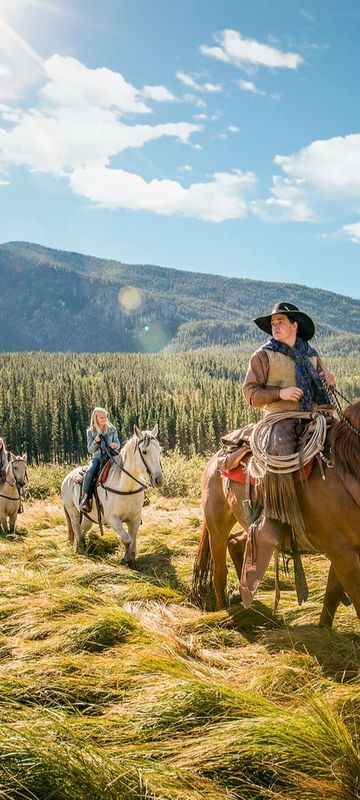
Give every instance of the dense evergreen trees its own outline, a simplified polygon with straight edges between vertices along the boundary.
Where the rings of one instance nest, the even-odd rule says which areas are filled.
[[[118,429],[122,442],[132,434],[134,422],[144,428],[159,424],[159,438],[166,450],[177,448],[186,455],[215,451],[221,435],[255,418],[256,413],[243,402],[241,386],[248,358],[229,348],[204,350],[191,353],[154,355],[138,354],[9,353],[0,355],[0,432],[9,447],[18,453],[24,445],[32,462],[77,462],[86,456],[85,435],[92,408],[96,405],[104,406]],[[337,374],[339,387],[351,400],[360,395],[360,372],[356,355],[350,355],[346,358],[331,358],[331,365]]]

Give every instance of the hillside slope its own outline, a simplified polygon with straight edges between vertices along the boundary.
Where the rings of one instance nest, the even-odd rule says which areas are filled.
[[[235,344],[246,349],[258,338],[251,319],[273,305],[280,298],[289,299],[321,321],[318,330],[319,336],[330,337],[333,349],[347,348],[347,334],[351,334],[352,348],[360,344],[360,301],[322,290],[291,284],[257,281],[241,278],[231,278],[148,265],[133,265],[70,252],[61,251],[25,242],[11,242],[0,246],[0,276],[2,291],[3,324],[0,333],[0,349],[4,351],[30,350],[85,351],[158,351],[168,347],[172,349],[190,349],[211,345]],[[125,304],[119,300],[119,291],[135,286],[138,292],[125,296]]]

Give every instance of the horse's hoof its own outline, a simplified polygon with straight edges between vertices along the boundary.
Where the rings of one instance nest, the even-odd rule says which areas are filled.
[[[240,590],[235,590],[230,594],[229,598],[229,602],[230,606],[232,606],[241,603],[241,594]]]
[[[127,560],[124,558],[122,558],[120,562],[120,564],[127,567],[131,569],[135,569],[135,560]]]

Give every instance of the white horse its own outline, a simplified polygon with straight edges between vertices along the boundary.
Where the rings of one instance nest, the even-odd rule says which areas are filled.
[[[27,459],[26,455],[16,456],[10,453],[9,456],[9,463],[6,469],[4,481],[0,483],[0,532],[5,535],[14,534],[17,517],[21,503],[21,488],[23,488],[27,479],[27,474],[26,470],[27,464]]]
[[[157,439],[158,428],[156,424],[152,431],[142,431],[134,425],[134,434],[122,448],[120,454],[112,457],[112,463],[104,486],[97,480],[97,489],[102,511],[102,522],[112,527],[120,537],[126,548],[123,563],[133,567],[136,555],[136,539],[141,520],[141,513],[144,501],[145,481],[149,478],[152,487],[160,487],[163,483],[164,478],[160,460],[161,448]],[[61,489],[68,529],[69,542],[74,545],[75,553],[85,552],[85,535],[94,523],[98,522],[95,500],[91,512],[81,519],[79,507],[80,494],[79,475],[82,467],[77,467],[64,478]],[[122,527],[126,523],[127,531]]]

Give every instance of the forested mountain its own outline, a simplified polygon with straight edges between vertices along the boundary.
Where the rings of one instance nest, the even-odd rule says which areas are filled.
[[[250,321],[253,317],[271,308],[278,299],[288,299],[318,319],[317,333],[333,352],[345,353],[360,346],[360,301],[322,290],[296,285],[231,278],[148,265],[135,265],[52,249],[31,243],[11,242],[0,246],[0,271],[2,306],[2,322],[0,330],[0,351],[38,350],[87,352],[116,351],[132,352],[193,349],[210,345],[235,345],[246,351],[262,338]]]

